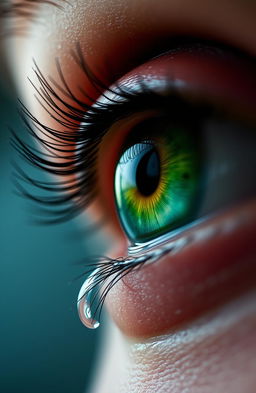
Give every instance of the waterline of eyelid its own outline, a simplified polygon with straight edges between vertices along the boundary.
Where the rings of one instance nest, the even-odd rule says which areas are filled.
[[[144,243],[134,243],[128,247],[128,256],[135,257],[148,252],[162,246],[163,248],[167,248],[171,247],[171,245],[176,247],[180,244],[184,243],[184,238],[195,240],[200,238],[201,240],[210,238],[216,232],[226,232],[228,228],[233,229],[233,227],[241,224],[241,221],[245,214],[243,213],[237,217],[228,220],[218,228],[218,225],[212,225],[207,228],[204,227],[200,228],[204,223],[214,219],[220,212],[211,214],[193,221],[193,222],[185,225],[175,230],[169,232],[156,238]],[[192,234],[189,232],[195,228],[196,227],[200,227]]]
[[[179,242],[181,240],[180,236],[184,237],[184,232],[187,232],[193,229],[193,228],[202,224],[217,215],[215,214],[213,215],[197,219],[191,223],[182,226],[158,237],[147,242],[141,243],[135,243],[129,246],[128,251],[128,256],[135,256],[149,251],[159,246],[163,245],[163,246],[171,241]]]

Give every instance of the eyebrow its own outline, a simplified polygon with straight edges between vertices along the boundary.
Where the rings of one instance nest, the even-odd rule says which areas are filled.
[[[38,5],[43,4],[63,10],[62,3],[68,3],[69,0],[10,0],[0,0],[0,20],[2,20],[0,31],[0,39],[10,36],[17,36],[26,34],[27,30],[28,23],[31,23],[37,19],[38,11]]]
[[[36,9],[39,4],[45,4],[59,8],[62,8],[61,3],[67,2],[67,0],[26,0],[12,1],[8,0],[6,1],[2,1],[0,7],[0,18],[19,18],[30,19],[34,17],[35,15]]]

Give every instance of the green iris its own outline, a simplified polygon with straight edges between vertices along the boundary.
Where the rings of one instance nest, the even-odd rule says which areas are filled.
[[[201,166],[201,156],[199,140],[188,127],[170,124],[166,119],[152,119],[149,124],[148,120],[141,127],[144,131],[123,153],[116,167],[115,180],[115,191],[116,203],[120,219],[124,229],[129,237],[134,242],[145,242],[172,230],[191,221],[196,215],[200,193],[202,173]]]

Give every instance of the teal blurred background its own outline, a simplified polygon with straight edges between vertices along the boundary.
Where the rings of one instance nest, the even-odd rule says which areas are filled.
[[[8,127],[12,128],[20,135],[27,139],[16,109],[15,94],[9,93],[0,85],[0,127],[0,179],[1,183],[0,206],[0,318],[0,393],[81,393],[87,391],[90,381],[92,368],[96,357],[100,331],[88,331],[79,321],[76,309],[76,298],[83,280],[72,280],[84,271],[85,267],[76,263],[77,261],[86,260],[86,256],[93,253],[95,242],[82,228],[79,219],[61,225],[43,226],[35,225],[30,214],[29,202],[15,195],[11,176],[13,169],[11,162],[14,158],[21,162],[10,145],[10,132]],[[45,180],[42,174],[41,179]],[[90,248],[86,245],[90,243]]]

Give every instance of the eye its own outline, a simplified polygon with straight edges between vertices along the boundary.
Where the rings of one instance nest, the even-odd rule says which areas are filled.
[[[35,72],[41,87],[37,91],[42,108],[51,114],[55,127],[42,123],[25,108],[37,131],[33,131],[27,122],[29,131],[43,147],[42,153],[33,151],[17,138],[17,149],[30,162],[52,174],[63,178],[63,182],[46,185],[32,180],[33,185],[59,193],[51,197],[31,196],[33,200],[47,206],[56,221],[70,218],[87,208],[94,199],[101,215],[106,215],[109,223],[115,226],[117,215],[124,230],[133,243],[147,241],[173,230],[246,197],[250,197],[252,190],[251,172],[254,165],[253,152],[249,147],[254,145],[253,132],[245,133],[247,122],[254,130],[255,80],[253,63],[246,56],[236,55],[229,49],[225,50],[212,46],[195,43],[181,46],[151,60],[134,69],[109,88],[93,105],[88,104],[89,95],[85,93],[84,100],[77,98],[67,83],[59,63],[57,67],[63,86],[54,80],[52,86],[35,65]],[[91,89],[98,92],[105,86],[91,75],[87,67],[79,46],[73,58],[80,65],[83,76],[91,79]],[[235,184],[234,174],[241,170],[242,180],[236,188],[228,193],[224,184]],[[245,166],[242,157],[246,151],[251,151]],[[231,177],[230,164],[232,160],[237,163]],[[239,143],[243,147],[242,154],[237,155]],[[232,142],[236,149],[224,149]],[[242,124],[240,132],[234,132],[238,124]],[[217,191],[218,187],[222,189],[223,201]],[[219,175],[223,167],[227,176]],[[28,192],[20,189],[26,196],[30,196]],[[52,154],[44,154],[46,150],[51,150]],[[63,98],[63,92],[67,97],[67,103]]]
[[[128,146],[124,147],[115,170],[114,190],[117,210],[121,223],[132,243],[143,243],[179,228],[200,218],[204,218],[243,200],[251,198],[255,193],[255,177],[254,170],[256,166],[255,152],[256,140],[255,130],[245,125],[227,118],[220,119],[217,113],[211,113],[210,109],[182,102],[177,99],[175,109],[170,107],[170,113],[144,120],[134,127],[127,139]],[[182,113],[186,113],[186,120],[182,118]]]
[[[194,72],[190,69],[189,80],[181,79],[183,64],[178,62],[180,81],[175,78],[170,79],[168,66],[172,67],[172,75],[177,64],[166,55],[162,56],[142,66],[131,75],[124,77],[119,87],[126,86],[124,97],[120,101],[129,101],[129,110],[124,105],[124,110],[118,112],[117,120],[124,119],[124,123],[117,127],[116,135],[121,133],[125,127],[125,119],[130,117],[133,111],[140,114],[139,119],[123,137],[115,165],[113,175],[115,208],[122,227],[132,244],[147,242],[195,223],[200,219],[204,219],[243,200],[250,199],[255,193],[254,169],[256,164],[254,151],[256,142],[255,127],[250,121],[243,119],[239,114],[247,101],[251,105],[254,101],[251,97],[251,88],[255,82],[251,80],[248,85],[241,62],[236,66],[234,60],[228,59],[227,68],[217,56],[206,54],[207,61],[196,53],[196,79],[192,78]],[[242,85],[244,90],[242,98],[237,95]],[[231,64],[236,71],[231,77],[230,68]],[[154,112],[145,115],[146,109]],[[116,111],[114,103],[111,111]],[[182,51],[175,56],[184,55]],[[202,73],[198,77],[198,69]],[[215,61],[214,68],[210,68]],[[245,117],[249,116],[250,109]],[[219,81],[215,83],[218,75]]]
[[[130,239],[134,242],[144,242],[180,226],[193,219],[197,209],[203,176],[202,175],[200,139],[196,133],[191,132],[188,125],[176,124],[167,117],[158,117],[144,121],[132,130],[136,136],[137,142],[133,144],[124,151],[117,165],[115,176],[115,196],[118,213],[123,226]]]

